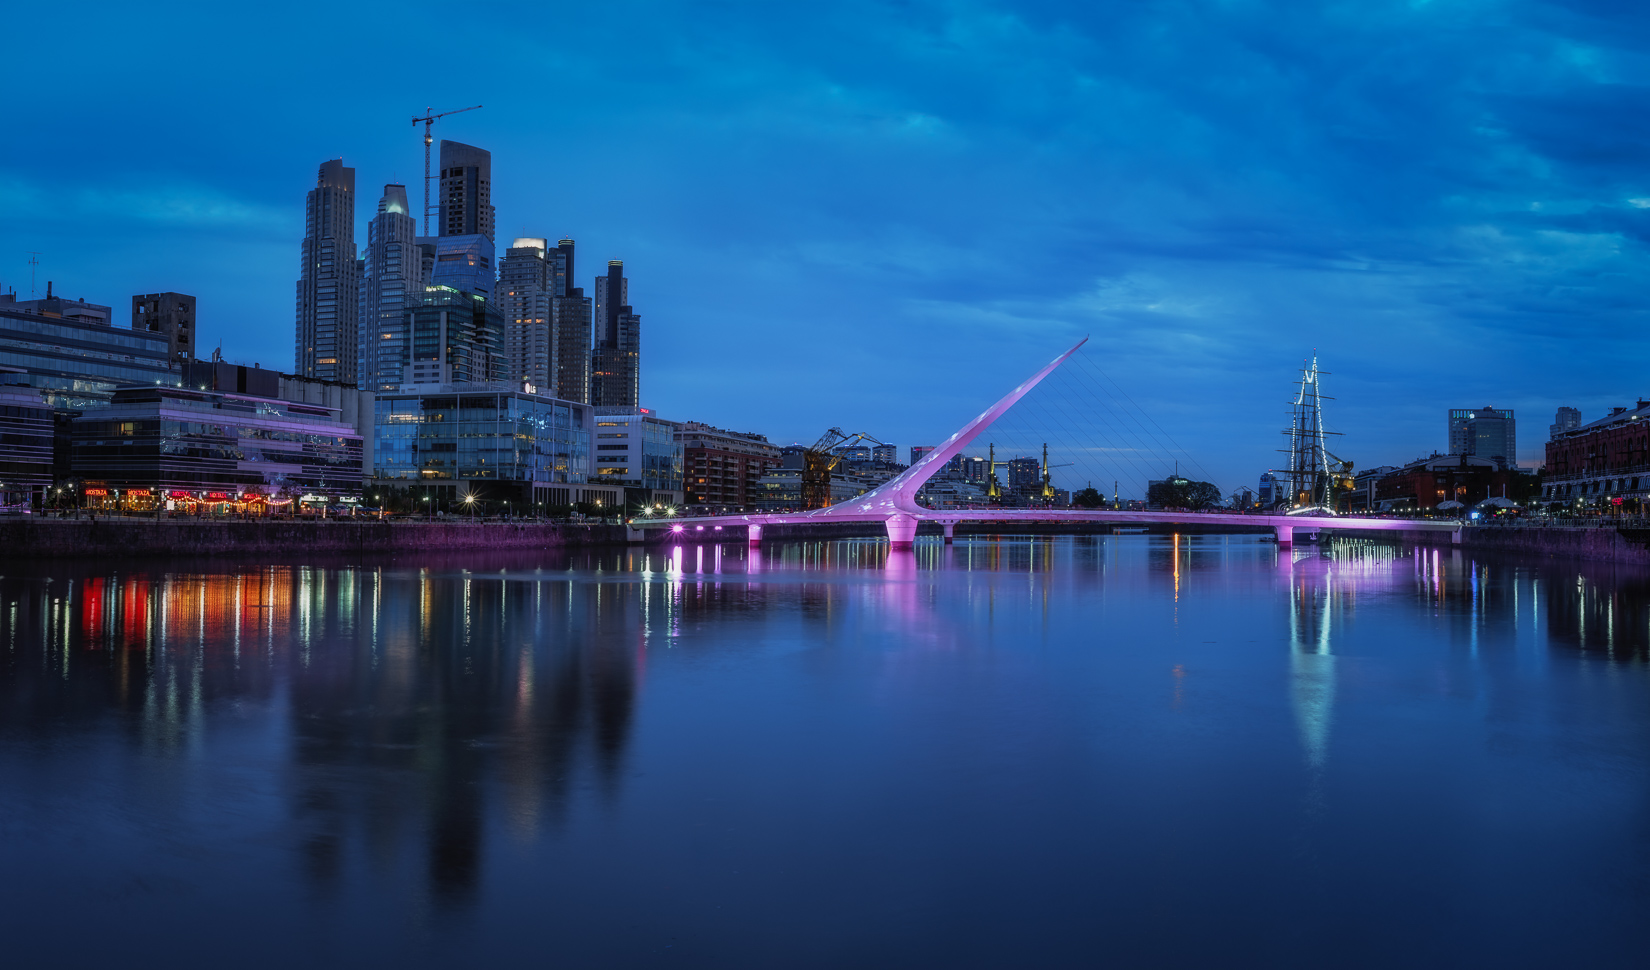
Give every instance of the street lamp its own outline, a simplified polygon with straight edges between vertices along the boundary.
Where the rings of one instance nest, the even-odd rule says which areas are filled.
[[[465,495],[465,503],[469,510],[473,520],[475,511],[474,504],[475,497],[473,493]]]

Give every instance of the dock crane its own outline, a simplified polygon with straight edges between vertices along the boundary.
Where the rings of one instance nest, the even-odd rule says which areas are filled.
[[[429,236],[429,221],[431,213],[430,197],[431,167],[431,151],[432,139],[431,128],[435,120],[450,115],[478,109],[484,105],[478,105],[434,114],[431,108],[427,107],[425,116],[412,118],[412,123],[415,127],[421,122],[425,125],[424,142],[424,187],[423,236]]]
[[[801,496],[803,508],[811,510],[831,506],[831,473],[843,456],[832,451],[860,441],[867,441],[878,445],[885,444],[867,433],[849,434],[833,426],[814,444],[804,449],[801,481]]]

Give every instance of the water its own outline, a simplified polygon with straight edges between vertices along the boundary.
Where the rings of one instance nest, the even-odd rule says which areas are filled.
[[[0,576],[0,922],[12,966],[111,966],[137,955],[176,966],[506,966],[889,967],[1639,965],[1650,885],[1650,577],[1610,566],[1549,566],[1360,543],[1297,549],[1290,563],[1252,537],[985,539],[893,555],[871,542],[577,553],[565,557],[323,566],[9,565]]]

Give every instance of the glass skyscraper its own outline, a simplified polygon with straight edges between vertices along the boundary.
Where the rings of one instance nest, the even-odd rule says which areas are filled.
[[[303,377],[352,383],[357,380],[359,301],[356,248],[353,242],[355,171],[337,159],[321,163],[316,186],[306,197],[306,229],[301,251],[301,275],[297,285],[295,359],[295,374]]]
[[[367,250],[360,286],[360,328],[358,381],[365,390],[391,390],[402,381],[409,350],[405,311],[408,304],[422,298],[421,255],[417,243],[417,223],[411,213],[405,185],[387,184],[378,205],[378,215],[369,223]]]

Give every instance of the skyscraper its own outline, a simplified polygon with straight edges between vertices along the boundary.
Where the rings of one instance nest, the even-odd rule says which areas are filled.
[[[409,363],[404,367],[403,383],[467,383],[501,380],[505,377],[502,347],[504,324],[499,310],[481,295],[461,292],[445,286],[433,285],[425,288],[419,301],[404,311],[410,344]]]
[[[505,332],[504,351],[507,380],[524,381],[546,394],[553,390],[555,375],[554,319],[552,305],[554,297],[552,276],[555,265],[546,238],[517,238],[500,263],[500,277],[496,287],[497,302],[504,318]]]
[[[306,198],[306,233],[302,245],[301,277],[297,284],[295,372],[298,376],[352,383],[356,382],[359,301],[356,251],[353,240],[355,171],[337,159],[321,163],[316,186]]]
[[[622,407],[639,407],[639,341],[640,319],[628,304],[628,281],[623,275],[623,261],[610,259],[606,276],[597,277],[595,284],[595,343],[591,373],[591,403],[597,406]]]
[[[364,390],[392,390],[402,382],[410,348],[404,309],[421,298],[423,285],[421,255],[417,242],[417,220],[412,216],[404,184],[387,184],[377,207],[377,216],[368,224],[368,243],[360,285],[360,362],[357,381]]]
[[[571,402],[590,403],[591,365],[592,301],[584,295],[582,288],[572,287],[567,293],[552,300],[556,372],[554,397]]]
[[[440,193],[439,236],[484,235],[490,241],[494,239],[495,211],[490,201],[491,157],[489,151],[443,139],[440,143]]]
[[[1449,442],[1449,455],[1468,455],[1492,459],[1503,468],[1516,466],[1516,428],[1514,411],[1485,407],[1476,409],[1452,409],[1448,412]]]
[[[1578,429],[1581,424],[1581,413],[1578,409],[1571,407],[1559,407],[1556,412],[1554,422],[1550,427],[1550,439],[1556,438],[1562,433]]]

